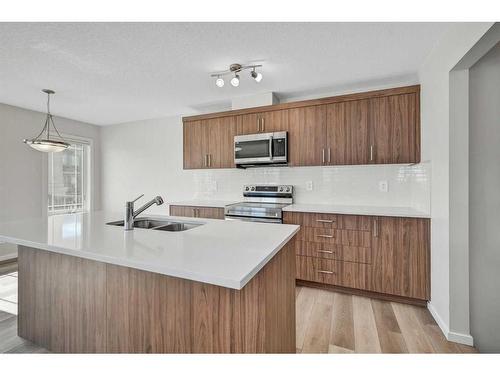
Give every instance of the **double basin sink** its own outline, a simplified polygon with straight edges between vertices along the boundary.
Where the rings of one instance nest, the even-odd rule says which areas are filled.
[[[156,219],[150,218],[139,218],[134,220],[134,228],[148,229],[165,231],[176,232],[188,230],[202,225],[204,225],[200,223],[178,222],[177,221]],[[124,222],[122,219],[121,221],[110,222],[106,225],[124,226]]]

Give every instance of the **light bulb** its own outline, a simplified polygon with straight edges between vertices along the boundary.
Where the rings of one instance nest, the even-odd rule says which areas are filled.
[[[257,73],[254,69],[251,73],[251,77],[255,79],[254,80],[257,82],[260,82],[261,81],[263,77],[261,73]]]
[[[239,77],[239,75],[235,74],[235,75],[231,80],[231,82],[230,80],[232,86],[237,87],[238,87],[240,82]]]
[[[218,77],[216,80],[216,86],[220,87],[219,88],[223,87],[225,83],[223,79],[224,78]]]

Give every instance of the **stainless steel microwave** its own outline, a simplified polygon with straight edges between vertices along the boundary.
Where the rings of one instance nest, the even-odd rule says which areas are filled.
[[[262,166],[282,166],[287,164],[287,132],[275,132],[271,133],[261,133],[246,135],[234,136],[234,161],[237,167],[244,168]]]

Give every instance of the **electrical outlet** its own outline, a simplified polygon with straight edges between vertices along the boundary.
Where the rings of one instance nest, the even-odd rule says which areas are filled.
[[[306,184],[306,190],[308,191],[312,191],[313,189],[313,181],[307,181]]]
[[[388,192],[388,188],[389,188],[387,179],[382,181],[379,181],[378,185],[379,187],[379,191],[384,193]]]

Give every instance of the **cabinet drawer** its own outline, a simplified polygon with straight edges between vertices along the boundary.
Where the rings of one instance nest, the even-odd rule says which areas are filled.
[[[323,259],[314,257],[296,256],[296,279],[328,284],[336,284],[336,278],[335,261],[327,259]]]
[[[325,228],[337,228],[337,216],[330,214],[313,213],[291,212],[284,212],[284,222],[288,224],[293,224],[310,227]]]
[[[338,261],[313,257],[296,256],[296,279],[309,281],[358,289],[370,289],[371,265],[351,262]]]
[[[284,212],[284,222],[288,224],[295,224],[308,227],[325,228],[331,228],[353,230],[371,231],[373,224],[373,217],[369,216],[353,215],[342,215],[332,214],[314,213],[292,212]]]
[[[371,232],[367,231],[347,230],[301,227],[297,235],[296,239],[299,240],[311,242],[327,243],[350,246],[371,247]]]
[[[368,247],[346,246],[324,243],[301,241],[295,241],[296,255],[340,260],[353,262],[366,263],[371,263],[371,257],[372,249]]]

